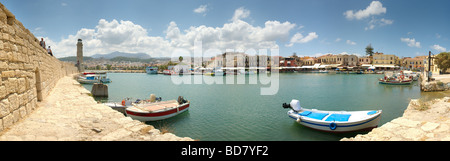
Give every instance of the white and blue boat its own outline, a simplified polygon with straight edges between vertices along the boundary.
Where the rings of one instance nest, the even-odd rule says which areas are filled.
[[[292,108],[287,113],[289,117],[293,119],[298,123],[302,125],[316,130],[335,133],[339,133],[359,131],[369,131],[374,128],[378,127],[379,122],[381,118],[382,110],[353,111],[326,111],[314,109],[305,109],[300,106],[300,102],[294,99],[288,104],[284,103],[282,108]]]
[[[146,73],[149,74],[157,74],[158,68],[159,67],[152,67],[148,66],[147,68],[146,66]]]

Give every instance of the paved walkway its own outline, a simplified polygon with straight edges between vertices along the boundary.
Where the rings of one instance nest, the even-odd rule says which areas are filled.
[[[102,141],[127,140],[131,141],[140,140],[146,141],[161,140],[167,140],[174,141],[178,140],[189,141],[193,139],[186,137],[182,138],[170,133],[166,133],[162,134],[159,130],[150,125],[147,125],[139,121],[129,118],[107,106],[101,104],[97,104],[93,98],[87,94],[91,93],[83,87],[70,76],[66,76],[58,81],[55,87],[44,101],[38,103],[36,110],[8,129],[4,130],[0,135],[0,141],[93,141],[97,140]]]
[[[367,134],[363,135],[358,135],[352,138],[344,138],[340,141],[450,141],[450,97],[444,97],[444,98],[426,102],[424,102],[417,100],[412,100],[402,116],[387,123],[378,128],[376,128]]]

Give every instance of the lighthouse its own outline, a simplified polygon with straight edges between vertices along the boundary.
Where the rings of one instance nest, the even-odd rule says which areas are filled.
[[[84,72],[84,66],[82,65],[83,63],[83,47],[82,40],[80,39],[78,39],[77,46],[77,63],[78,71],[80,72]]]

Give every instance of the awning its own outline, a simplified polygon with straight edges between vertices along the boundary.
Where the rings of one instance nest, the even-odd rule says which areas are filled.
[[[396,68],[400,66],[390,65],[372,65],[375,67],[381,67],[392,68]]]

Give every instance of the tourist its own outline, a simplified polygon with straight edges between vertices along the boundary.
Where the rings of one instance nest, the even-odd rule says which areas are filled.
[[[52,51],[49,45],[47,51],[49,55],[53,56]]]
[[[40,45],[42,47],[45,49],[47,48],[45,48],[46,44],[45,46],[45,40],[44,42],[43,38],[41,38]]]

